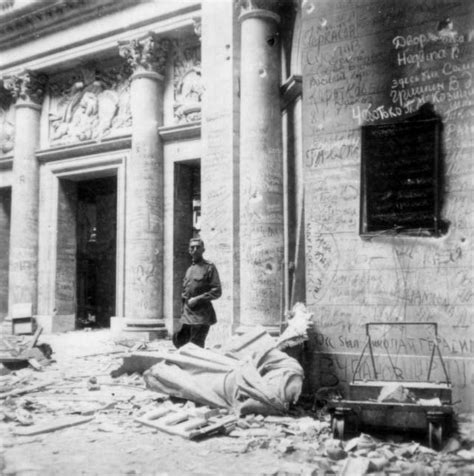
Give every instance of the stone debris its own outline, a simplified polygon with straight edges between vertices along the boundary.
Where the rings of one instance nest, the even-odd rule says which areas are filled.
[[[411,393],[401,384],[397,382],[393,382],[383,387],[382,388],[376,402],[389,402],[408,403],[412,403],[416,400]]]
[[[0,436],[0,467],[7,465],[8,474],[20,474],[21,462],[4,461],[3,455],[19,445],[27,451],[28,445],[47,440],[51,432],[66,432],[74,430],[73,425],[79,425],[84,444],[94,444],[106,435],[159,435],[160,443],[177,437],[136,421],[167,408],[173,408],[198,418],[206,416],[211,420],[214,416],[232,417],[224,431],[213,433],[196,442],[209,459],[216,453],[246,457],[270,454],[274,460],[274,471],[269,473],[262,463],[261,474],[290,475],[340,475],[344,476],[371,475],[409,476],[428,475],[465,475],[474,473],[473,424],[471,415],[459,415],[457,431],[447,438],[442,451],[437,452],[427,447],[424,441],[405,441],[386,434],[382,439],[363,433],[343,441],[333,439],[329,414],[314,408],[312,395],[289,407],[285,415],[266,415],[255,413],[238,416],[230,411],[225,412],[147,389],[142,375],[136,372],[111,378],[109,368],[119,364],[124,354],[136,351],[154,353],[157,347],[141,344],[139,348],[132,346],[118,352],[115,344],[98,352],[90,352],[65,358],[58,358],[40,372],[29,367],[17,370],[0,377],[0,419],[3,425]],[[137,443],[125,453],[131,458],[140,458],[142,448]]]
[[[0,340],[0,363],[2,371],[0,372],[3,376],[11,371],[17,370],[31,366],[35,370],[40,371],[51,362],[51,357],[53,352],[51,346],[46,343],[38,344],[38,340],[42,332],[42,328],[39,326],[33,336],[4,335]]]

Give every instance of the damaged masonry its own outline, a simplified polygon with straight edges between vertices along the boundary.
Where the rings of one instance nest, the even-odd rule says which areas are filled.
[[[229,474],[440,475],[472,473],[472,417],[474,409],[473,260],[474,1],[463,0],[1,0],[0,17],[0,472],[8,475],[141,474]]]
[[[106,331],[95,330],[48,336],[51,344],[38,343],[37,336],[5,337],[2,342],[4,369],[0,378],[2,407],[3,474],[64,474],[66,464],[74,475],[79,467],[88,468],[85,474],[309,474],[340,474],[350,476],[360,474],[471,474],[473,467],[473,423],[471,415],[457,415],[456,424],[439,451],[429,448],[426,436],[417,434],[417,440],[405,432],[381,433],[350,432],[340,440],[330,407],[345,402],[330,388],[322,388],[314,394],[305,394],[303,390],[303,368],[291,354],[306,341],[312,315],[299,303],[280,338],[273,338],[261,328],[231,339],[226,345],[204,350],[189,343],[176,351],[168,340],[138,343],[134,340],[114,343]],[[374,403],[390,402],[391,407],[407,404],[414,405],[414,390],[395,382],[383,387]],[[8,362],[5,355],[17,353],[15,349],[31,348],[34,339],[38,350],[35,366],[28,366],[28,360]],[[416,402],[422,410],[436,402]],[[25,458],[25,447],[34,458]],[[159,465],[159,470],[149,470],[152,464]]]

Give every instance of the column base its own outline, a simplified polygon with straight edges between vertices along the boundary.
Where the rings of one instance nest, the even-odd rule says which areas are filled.
[[[163,319],[137,319],[122,317],[111,317],[110,322],[110,328],[114,339],[127,339],[143,341],[149,341],[153,340],[164,339],[168,337],[168,333]]]
[[[272,337],[276,337],[280,336],[281,332],[280,327],[279,325],[264,325],[260,326],[263,327],[267,333],[271,335]],[[241,335],[251,331],[255,329],[255,326],[241,325],[234,331],[236,335]]]

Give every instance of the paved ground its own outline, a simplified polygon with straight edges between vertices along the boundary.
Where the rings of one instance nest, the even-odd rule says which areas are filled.
[[[133,419],[144,412],[168,403],[166,397],[146,389],[141,376],[135,375],[111,379],[110,371],[120,366],[124,353],[129,350],[126,346],[113,344],[108,331],[83,331],[54,336],[43,336],[39,342],[48,342],[54,350],[54,362],[40,371],[26,368],[0,377],[0,393],[36,383],[53,382],[42,390],[2,399],[2,421],[0,428],[0,474],[24,476],[46,475],[264,475],[342,474],[349,476],[360,474],[444,474],[473,474],[473,453],[469,445],[458,438],[451,440],[443,453],[437,453],[416,442],[397,443],[373,440],[369,435],[343,443],[347,453],[330,436],[328,419],[298,413],[278,420],[253,416],[240,420],[238,428],[229,436],[215,436],[199,442],[190,441],[163,433],[136,423]],[[34,436],[17,436],[14,432],[43,422],[50,423],[71,416],[92,416],[92,420],[81,425]],[[167,340],[155,345],[162,347],[171,346]]]

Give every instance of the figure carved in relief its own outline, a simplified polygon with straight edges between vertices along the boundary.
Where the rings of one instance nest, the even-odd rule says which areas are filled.
[[[9,119],[7,111],[0,107],[0,153],[6,154],[12,151],[14,146],[14,125]]]
[[[7,154],[13,150],[14,146],[15,127],[14,126],[14,112],[12,105],[13,100],[11,95],[3,88],[3,84],[0,80],[0,154]]]
[[[201,101],[204,90],[201,74],[200,53],[200,49],[197,45],[185,46],[178,42],[175,46],[174,71],[174,91],[175,95],[174,114],[177,122],[182,123],[198,121],[201,119]]]
[[[114,125],[118,126],[127,125],[128,118],[123,116],[131,111],[125,107],[124,100],[118,91],[113,90],[104,80],[96,78],[96,70],[83,68],[82,72],[84,80],[75,82],[71,87],[64,92],[58,104],[59,108],[63,107],[60,114],[50,113],[50,122],[51,128],[50,135],[51,141],[83,141],[100,139],[109,133]],[[119,82],[122,78],[118,76],[115,82]],[[120,105],[123,110],[118,114]],[[118,87],[118,84],[112,85]]]
[[[191,122],[190,121],[200,120],[201,100],[204,88],[202,84],[200,67],[193,67],[186,73],[185,73],[179,82],[176,92],[175,114],[179,121]]]

